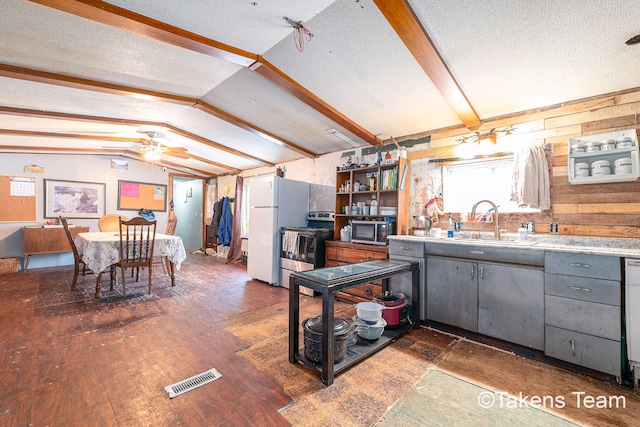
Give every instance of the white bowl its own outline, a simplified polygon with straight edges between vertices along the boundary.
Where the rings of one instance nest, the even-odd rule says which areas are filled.
[[[382,311],[385,307],[384,305],[373,302],[362,302],[355,305],[358,318],[369,324],[376,324],[382,317]]]

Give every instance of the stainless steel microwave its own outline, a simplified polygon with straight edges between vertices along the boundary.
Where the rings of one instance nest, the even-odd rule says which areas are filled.
[[[387,236],[395,234],[395,222],[379,221],[365,221],[355,220],[351,222],[351,241],[355,243],[361,243],[379,245],[387,245]]]

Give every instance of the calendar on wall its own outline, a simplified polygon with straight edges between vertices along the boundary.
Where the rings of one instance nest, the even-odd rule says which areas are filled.
[[[36,222],[36,178],[29,176],[0,175],[0,198],[3,202],[0,206],[0,222]]]

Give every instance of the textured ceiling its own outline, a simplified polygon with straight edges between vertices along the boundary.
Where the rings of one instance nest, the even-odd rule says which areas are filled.
[[[0,0],[0,152],[64,150],[139,158],[143,135],[136,130],[159,129],[167,136],[159,141],[167,146],[187,148],[188,160],[163,155],[162,163],[176,170],[200,176],[214,176],[333,152],[446,127],[464,127],[458,110],[431,79],[430,75],[373,0],[255,1],[196,0],[187,2],[118,0],[106,3],[95,0]],[[636,87],[640,79],[640,45],[626,46],[623,42],[640,32],[640,2],[636,0],[491,1],[385,0],[397,7],[409,6],[446,67],[480,120]],[[300,53],[294,43],[294,30],[282,17],[302,22],[313,35]],[[334,128],[353,140],[352,145],[327,132]],[[418,36],[408,41],[414,45],[425,42]]]

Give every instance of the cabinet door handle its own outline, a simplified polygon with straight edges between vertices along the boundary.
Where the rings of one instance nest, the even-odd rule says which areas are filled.
[[[570,263],[570,266],[574,267],[589,268],[592,266],[590,264],[574,263]]]
[[[582,287],[571,285],[569,285],[568,288],[571,289],[581,291],[590,291],[593,289]]]
[[[471,268],[471,278],[473,279],[475,276],[475,265],[472,265]]]
[[[469,253],[474,254],[483,255],[484,253],[484,251],[478,250],[470,250]]]
[[[480,273],[480,279],[484,280],[484,267],[482,266],[479,267]]]
[[[575,355],[575,341],[574,339],[570,339],[569,342],[570,343],[573,357],[575,357],[576,353]]]

